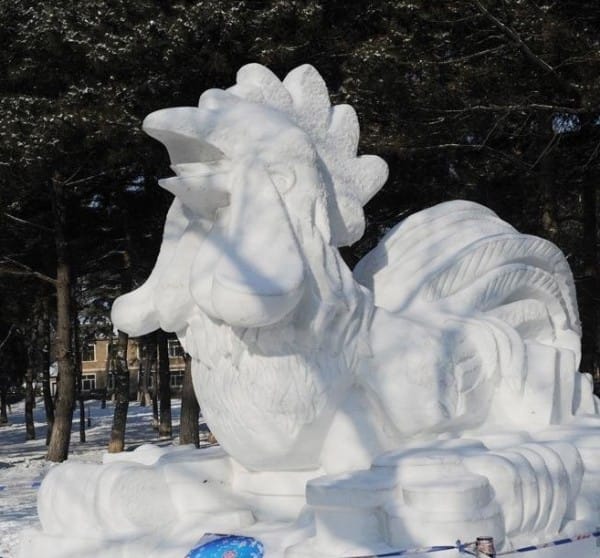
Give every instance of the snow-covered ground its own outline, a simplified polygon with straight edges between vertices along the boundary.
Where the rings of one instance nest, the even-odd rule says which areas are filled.
[[[46,429],[43,401],[38,400],[34,413],[36,440],[25,441],[24,406],[22,402],[12,406],[8,426],[0,427],[0,558],[16,558],[19,535],[23,528],[37,525],[36,495],[37,487],[32,485],[41,480],[52,465],[45,460],[46,446],[45,447]],[[85,414],[90,416],[91,426],[86,428],[86,443],[79,442],[79,425],[78,408],[75,414],[69,459],[99,463],[108,444],[114,408],[110,401],[103,410],[99,401],[87,401]],[[172,400],[173,435],[173,440],[160,440],[152,426],[152,407],[140,407],[138,403],[130,403],[126,434],[126,449],[132,449],[143,443],[155,443],[163,446],[177,443],[179,430],[180,400]]]

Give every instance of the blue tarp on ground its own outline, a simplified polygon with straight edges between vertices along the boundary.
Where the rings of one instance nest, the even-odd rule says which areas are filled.
[[[205,534],[199,542],[186,556],[186,558],[264,558],[264,548],[261,542],[251,537],[234,535]]]

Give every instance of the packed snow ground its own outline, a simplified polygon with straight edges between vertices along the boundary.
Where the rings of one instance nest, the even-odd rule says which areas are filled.
[[[31,485],[40,481],[53,465],[45,460],[46,448],[45,444],[46,428],[43,401],[39,398],[34,413],[36,440],[25,441],[26,434],[23,402],[13,405],[9,418],[9,425],[0,428],[0,558],[16,558],[19,535],[23,528],[38,525],[36,502],[37,487]],[[79,442],[79,417],[77,408],[74,419],[69,459],[100,463],[109,441],[114,406],[109,402],[103,410],[99,401],[87,401],[86,406],[86,415],[92,423],[86,429],[86,443]],[[126,449],[131,450],[143,443],[154,443],[162,446],[177,444],[179,431],[180,401],[172,399],[173,440],[160,439],[152,426],[152,407],[142,407],[137,403],[131,403],[129,409],[126,436]]]

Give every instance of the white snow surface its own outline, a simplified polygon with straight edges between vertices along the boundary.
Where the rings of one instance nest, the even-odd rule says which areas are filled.
[[[16,558],[20,535],[26,527],[40,527],[36,504],[38,488],[31,485],[42,480],[54,464],[46,461],[46,426],[43,401],[38,398],[34,414],[36,440],[25,441],[26,432],[23,401],[12,406],[8,425],[0,428],[0,487],[6,487],[0,490],[0,558]],[[91,418],[91,426],[86,427],[86,443],[79,442],[79,417],[77,408],[74,418],[69,461],[74,462],[101,463],[109,441],[114,407],[109,400],[105,409],[101,409],[100,401],[86,401],[86,412]],[[160,440],[152,427],[152,407],[143,407],[136,403],[130,403],[126,433],[126,450],[135,448],[143,444],[153,444],[158,448],[176,445],[179,425],[180,401],[174,399],[171,404],[174,434],[173,440]]]

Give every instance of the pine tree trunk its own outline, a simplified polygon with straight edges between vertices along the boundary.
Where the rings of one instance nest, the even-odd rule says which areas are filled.
[[[541,214],[542,236],[556,243],[559,230],[557,219],[557,207],[555,177],[555,154],[550,150],[543,156],[544,151],[550,145],[552,140],[558,141],[556,135],[554,137],[543,135],[539,148],[542,153],[538,166],[539,183],[541,194]],[[540,118],[540,129],[544,130],[544,119]]]
[[[159,436],[162,438],[170,438],[172,434],[171,402],[170,381],[170,373],[167,334],[160,329],[157,334],[158,356],[158,373],[159,407],[160,411],[159,422]]]
[[[600,388],[600,255],[597,244],[598,232],[598,215],[597,182],[592,172],[583,185],[582,207],[583,211],[583,275],[578,283],[581,305],[582,335],[582,357],[581,370],[593,374],[596,386]]]
[[[151,370],[152,378],[152,394],[151,392],[153,415],[153,429],[158,431],[159,427],[158,387],[159,385],[158,360],[158,349],[157,340],[158,342],[157,332],[155,332],[151,335],[152,361],[152,366]]]
[[[79,435],[80,443],[86,443],[85,406],[82,385],[82,354],[79,336],[79,327],[77,303],[73,296],[72,305],[72,338],[73,354],[77,356],[74,360],[74,369],[76,377],[76,390],[79,409]]]
[[[137,396],[137,400],[140,407],[146,407],[146,399],[145,395],[147,382],[146,379],[146,369],[145,367],[146,361],[145,357],[144,359],[140,358],[138,366],[138,375]]]
[[[154,379],[154,386],[152,392],[152,399],[153,419],[152,421],[153,429],[158,432],[159,428],[159,417],[158,394],[158,371],[155,369],[153,373]]]
[[[85,407],[85,403],[83,395],[81,392],[81,380],[79,380],[79,398],[78,396],[79,416],[80,421],[79,430],[79,435],[80,443],[86,443],[86,430]]]
[[[128,337],[126,333],[119,331],[116,350],[114,355],[115,389],[115,406],[110,441],[108,447],[109,453],[117,453],[124,450],[125,442],[125,435],[129,402],[130,379],[127,361]]]
[[[44,304],[42,298],[37,298],[33,305],[33,313],[32,326],[29,331],[30,335],[29,343],[26,352],[27,362],[25,376],[25,410],[26,440],[31,440],[36,439],[33,411],[35,407],[35,397],[34,382],[39,373],[43,373],[44,361],[43,353],[44,337]]]
[[[33,411],[35,403],[35,396],[33,386],[33,372],[31,355],[31,351],[28,351],[28,363],[25,376],[25,413],[26,435],[26,440],[36,440],[35,429]]]
[[[156,345],[149,342],[152,334],[144,336],[139,342],[140,354],[140,359],[138,385],[138,398],[140,406],[146,406],[151,403],[151,397],[149,389],[150,376],[152,372],[152,364],[156,359]]]
[[[8,424],[7,407],[7,389],[3,387],[0,387],[0,427]]]
[[[60,462],[66,460],[68,456],[75,399],[75,377],[70,348],[70,282],[68,266],[59,263],[57,277],[58,282],[57,289],[57,319],[56,348],[58,371],[57,394],[54,424],[48,449],[47,459],[54,462]]]
[[[115,407],[110,441],[108,448],[109,453],[117,453],[123,451],[125,446],[125,437],[130,391],[130,376],[127,362],[129,337],[125,332],[119,331],[116,351],[114,355],[115,365]],[[132,281],[130,251],[131,242],[126,220],[123,222],[127,246],[123,253],[123,270],[121,274],[121,286],[122,292],[129,292],[132,288]]]
[[[51,392],[50,373],[49,369],[50,365],[49,352],[45,351],[44,356],[44,367],[42,379],[42,388],[44,403],[44,407],[47,425],[46,440],[46,445],[49,444],[54,423],[54,403]]]
[[[142,353],[141,365],[144,367],[140,369],[140,406],[146,406],[152,404],[152,397],[150,391],[150,382],[152,378],[154,368],[156,365],[156,344],[154,334],[147,334],[140,342],[140,346]]]
[[[56,294],[57,304],[56,351],[59,382],[58,383],[54,425],[48,447],[47,460],[55,462],[60,462],[66,460],[68,456],[75,398],[75,378],[71,348],[71,272],[68,260],[65,227],[64,186],[56,176],[53,180],[54,197],[53,195],[54,208],[55,236],[57,259]]]
[[[198,424],[200,408],[194,391],[192,378],[191,365],[191,358],[187,353],[185,356],[185,369],[184,373],[181,400],[180,435],[180,445],[193,444],[199,448],[199,428]]]
[[[46,437],[46,445],[49,444],[54,421],[54,404],[51,393],[50,372],[50,352],[51,340],[48,298],[44,298],[42,302],[42,309],[41,318],[39,322],[39,335],[42,346],[41,359],[41,370],[42,392],[47,426]]]

